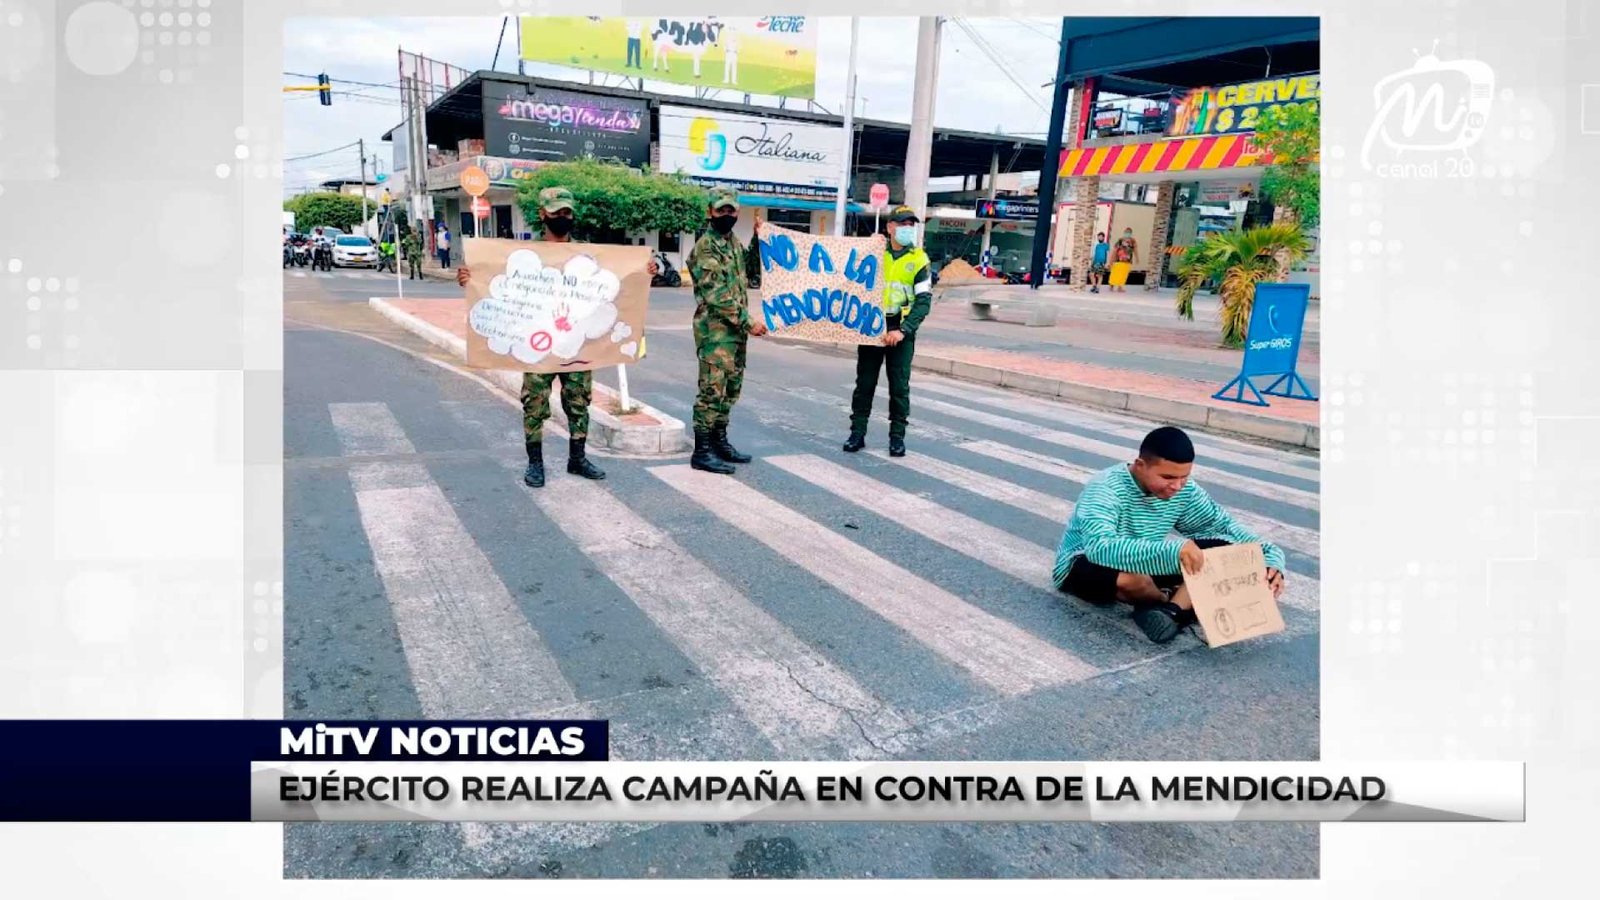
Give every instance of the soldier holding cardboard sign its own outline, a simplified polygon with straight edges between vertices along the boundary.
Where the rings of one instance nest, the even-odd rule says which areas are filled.
[[[732,234],[739,208],[737,193],[721,188],[712,193],[708,209],[711,229],[698,240],[687,260],[697,302],[692,325],[699,365],[698,396],[692,412],[696,446],[690,462],[693,468],[720,474],[733,474],[733,463],[749,463],[752,457],[737,450],[727,439],[729,415],[742,390],[748,336],[766,334],[765,322],[751,322],[748,311],[748,270],[746,250]]]
[[[1137,460],[1108,468],[1088,482],[1078,500],[1059,546],[1052,578],[1058,589],[1096,605],[1132,604],[1134,621],[1154,643],[1166,643],[1197,620],[1183,585],[1183,573],[1199,574],[1206,564],[1205,549],[1260,542],[1266,567],[1263,578],[1275,598],[1283,591],[1285,558],[1282,549],[1264,542],[1234,521],[1190,476],[1195,458],[1194,444],[1182,430],[1168,426],[1155,429],[1142,442]],[[1175,531],[1185,540],[1169,540],[1168,535]]]
[[[586,458],[586,449],[593,385],[593,370],[571,370],[559,372],[524,372],[521,398],[523,409],[524,439],[528,462],[523,480],[529,487],[543,487],[545,480],[542,446],[542,427],[551,414],[551,392],[557,377],[561,383],[561,403],[567,418],[569,441],[568,473],[595,480],[603,479],[606,474]],[[571,192],[563,187],[550,187],[539,192],[541,233],[537,241],[556,243],[570,243],[575,225],[575,201]],[[457,283],[465,287],[472,276],[470,270],[462,266],[457,273]],[[651,275],[655,275],[656,265],[652,260],[647,267]]]
[[[887,327],[880,346],[862,345],[857,348],[858,355],[856,381],[853,397],[850,435],[843,447],[845,452],[856,452],[863,448],[880,369],[887,369],[889,385],[889,448],[891,457],[905,456],[904,438],[910,409],[909,386],[916,331],[929,312],[932,300],[932,279],[929,259],[925,251],[916,245],[917,214],[908,206],[899,206],[889,214],[889,243],[883,257],[885,288],[883,307]]]

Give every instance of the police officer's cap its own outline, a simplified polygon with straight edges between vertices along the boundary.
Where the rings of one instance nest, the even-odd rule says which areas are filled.
[[[888,216],[888,221],[893,222],[906,222],[917,223],[919,219],[915,210],[908,206],[902,205],[893,209]]]

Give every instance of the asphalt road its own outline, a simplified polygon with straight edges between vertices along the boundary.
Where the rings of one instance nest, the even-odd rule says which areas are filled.
[[[1083,478],[1126,457],[1152,423],[915,374],[909,459],[888,460],[881,395],[866,454],[843,455],[852,361],[810,349],[756,340],[730,437],[758,459],[730,479],[691,472],[683,459],[595,458],[610,476],[596,485],[563,474],[564,436],[546,427],[547,488],[536,492],[521,485],[520,418],[513,404],[365,307],[368,296],[393,296],[393,281],[362,272],[285,275],[285,714],[294,718],[591,715],[612,721],[614,754],[631,759],[1304,759],[1318,756],[1318,470],[1316,458],[1199,435],[1203,482],[1219,499],[1291,548],[1285,634],[1211,651],[1190,634],[1166,646],[1150,645],[1121,614],[1089,608],[1050,589],[1048,564]],[[426,825],[326,824],[286,826],[284,874],[292,878],[545,877],[1316,877],[1317,826],[1063,824]],[[662,411],[688,420],[696,377],[685,290],[653,296],[648,359],[629,370],[633,392]],[[407,295],[448,295],[453,285],[407,282]]]

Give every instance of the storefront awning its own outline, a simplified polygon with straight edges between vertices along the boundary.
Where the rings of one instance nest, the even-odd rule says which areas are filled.
[[[1136,175],[1169,172],[1173,173],[1224,170],[1265,165],[1269,162],[1253,140],[1253,133],[1177,139],[1069,150],[1063,152],[1059,175],[1065,177]]]

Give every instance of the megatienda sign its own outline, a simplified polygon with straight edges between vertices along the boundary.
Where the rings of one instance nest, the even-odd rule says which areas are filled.
[[[586,157],[617,160],[635,168],[649,163],[650,124],[648,107],[644,101],[494,81],[484,81],[485,155],[507,159],[551,162]]]

